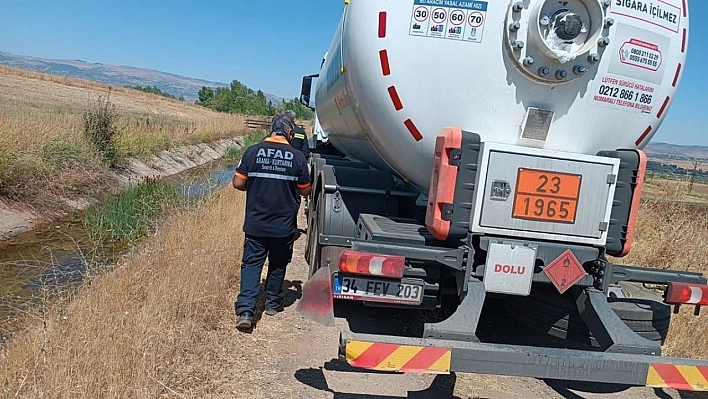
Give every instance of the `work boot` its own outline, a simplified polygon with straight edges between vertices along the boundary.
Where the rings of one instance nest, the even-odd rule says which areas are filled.
[[[265,308],[264,314],[268,316],[273,316],[275,315],[283,309],[280,308],[267,308],[266,310]]]
[[[252,326],[253,313],[247,311],[238,316],[240,317],[239,318],[236,324],[236,328],[243,331],[244,330],[249,330]]]

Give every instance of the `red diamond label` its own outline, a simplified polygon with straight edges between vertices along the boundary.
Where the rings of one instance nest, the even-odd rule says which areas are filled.
[[[570,250],[566,250],[564,253],[548,265],[544,270],[544,272],[561,294],[565,292],[587,274],[575,256]]]

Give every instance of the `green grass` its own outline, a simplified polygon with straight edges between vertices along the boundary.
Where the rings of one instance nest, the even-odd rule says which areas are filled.
[[[154,134],[134,133],[125,132],[116,138],[116,144],[119,156],[123,158],[136,157],[144,160],[150,156],[160,153],[161,151],[169,149],[172,145],[171,141],[168,135],[163,133]]]
[[[159,180],[148,179],[143,182],[109,198],[103,203],[88,210],[84,217],[84,224],[89,227],[89,234],[94,241],[122,240],[134,241],[146,235],[151,231],[166,209],[174,208],[180,204],[179,200],[182,198],[173,184]],[[246,148],[261,141],[267,136],[265,130],[257,130],[244,137],[244,144],[242,148],[232,147],[228,149],[223,158],[228,162],[238,162]],[[79,157],[80,152],[69,147],[67,151],[63,152]]]
[[[265,130],[258,129],[254,131],[249,135],[244,137],[244,143],[243,147],[239,148],[235,147],[228,147],[223,157],[226,161],[231,162],[239,162],[243,154],[248,147],[261,141],[265,138],[267,134]]]
[[[7,180],[10,175],[10,170],[12,166],[15,155],[8,149],[8,144],[0,140],[0,193],[2,190],[3,185],[7,183]]]
[[[70,142],[66,140],[60,140],[45,144],[42,148],[41,153],[41,157],[45,164],[47,164],[50,169],[67,165],[88,163],[92,161],[94,157],[89,148],[84,145],[76,144]]]
[[[134,241],[146,235],[153,229],[165,210],[176,205],[179,198],[177,191],[173,185],[159,180],[148,180],[132,187],[125,191],[115,195],[102,204],[87,211],[84,217],[84,224],[89,227],[91,238],[96,241],[119,240]]]

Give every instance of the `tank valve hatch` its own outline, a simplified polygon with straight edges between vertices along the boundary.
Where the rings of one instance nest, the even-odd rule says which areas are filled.
[[[597,67],[604,49],[609,43],[607,32],[613,21],[604,19],[609,2],[601,0],[512,0],[507,14],[506,45],[512,57],[523,71],[532,78],[552,83],[568,82],[582,76]]]

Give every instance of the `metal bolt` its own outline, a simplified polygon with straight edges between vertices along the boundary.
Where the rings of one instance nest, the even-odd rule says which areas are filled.
[[[590,53],[588,56],[588,60],[590,63],[594,63],[599,61],[600,57],[599,58],[599,54],[595,53]]]
[[[550,68],[546,66],[543,66],[538,69],[538,74],[543,77],[547,76],[550,72]]]
[[[517,50],[519,50],[523,49],[524,45],[524,42],[519,40],[514,40],[516,41],[512,42],[512,47]]]
[[[584,65],[580,64],[574,66],[573,71],[576,75],[580,75],[586,72],[587,70],[587,69]]]
[[[604,8],[608,8],[611,4],[611,0],[603,0],[602,3],[602,4]]]
[[[512,10],[515,12],[519,12],[523,10],[523,3],[521,2],[517,2],[513,5]]]
[[[517,21],[515,21],[509,25],[509,30],[513,32],[515,32],[519,30],[520,28],[520,23]]]
[[[561,80],[566,78],[567,76],[567,71],[563,69],[559,69],[561,70],[557,70],[555,74],[556,78],[556,79]]]
[[[532,65],[535,61],[534,57],[528,56],[523,59],[523,64],[528,67],[528,66]]]
[[[606,18],[604,23],[604,27],[607,28],[611,27],[615,22],[613,18]]]
[[[610,41],[609,37],[603,37],[598,40],[598,46],[603,47],[609,45]]]

